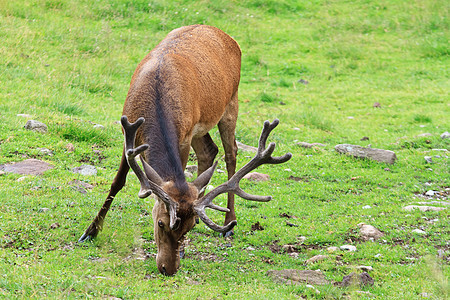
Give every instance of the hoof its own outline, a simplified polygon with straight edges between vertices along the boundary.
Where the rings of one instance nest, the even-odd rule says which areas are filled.
[[[84,242],[93,240],[97,235],[99,231],[97,230],[95,225],[91,224],[89,227],[81,237],[79,238],[78,243],[82,243]]]
[[[226,238],[230,237],[234,235],[234,230],[230,230],[230,231],[224,233],[223,236],[225,238]]]

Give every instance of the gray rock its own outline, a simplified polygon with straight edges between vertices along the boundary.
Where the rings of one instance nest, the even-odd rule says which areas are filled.
[[[383,236],[384,234],[376,228],[374,226],[365,224],[359,224],[360,230],[360,232],[359,233],[361,238],[367,241],[368,240],[376,240]]]
[[[397,159],[395,152],[392,151],[373,148],[364,147],[357,145],[345,144],[335,145],[335,150],[339,153],[344,154],[348,154],[355,157],[360,158],[365,158],[375,160],[375,161],[384,162],[389,164],[393,164]]]
[[[28,120],[24,127],[25,129],[39,132],[44,133],[48,131],[48,129],[47,125],[41,122],[34,120]]]
[[[445,132],[443,133],[439,136],[443,139],[445,139],[450,138],[450,133],[449,132]]]
[[[371,206],[370,205],[366,205],[361,208],[363,209],[371,209]]]
[[[26,119],[32,118],[32,116],[28,114],[18,114],[15,116],[19,117],[28,118]]]
[[[432,190],[430,190],[425,193],[426,196],[430,196],[430,197],[434,196],[436,192]]]
[[[331,283],[326,279],[324,274],[319,271],[307,270],[287,269],[284,270],[269,270],[267,273],[268,276],[272,277],[275,281],[290,284],[296,285],[301,284],[324,285]]]
[[[426,235],[426,232],[422,230],[418,229],[414,229],[413,231],[412,229],[412,233],[415,233],[421,235]]]
[[[296,143],[296,144],[304,148],[320,147],[324,147],[327,145],[320,143],[311,143],[303,142],[300,142]]]
[[[356,268],[357,270],[361,270],[367,272],[372,271],[373,269],[373,267],[369,266],[357,266]]]
[[[325,255],[317,255],[312,257],[307,260],[306,259],[306,264],[312,264],[329,258],[329,256]]]
[[[327,248],[327,251],[331,253],[333,252],[337,252],[335,251],[339,250],[339,248],[334,246],[331,246]]]
[[[352,272],[348,275],[343,277],[343,280],[340,282],[335,282],[334,285],[342,287],[346,287],[354,285],[367,286],[373,286],[374,284],[374,279],[370,277],[369,273],[364,272],[358,275],[357,274]]]
[[[106,128],[104,126],[100,124],[97,124],[93,126],[93,128],[102,130]]]
[[[52,156],[53,154],[54,153],[50,150],[46,148],[37,148],[37,150],[43,155],[45,155]]]
[[[243,150],[241,151],[251,152],[255,152],[255,153],[257,152],[257,148],[252,146],[249,146],[237,141],[236,144],[237,142],[238,149]]]
[[[243,178],[253,181],[258,182],[268,181],[270,178],[270,176],[266,174],[255,172],[251,172],[244,176]]]
[[[403,209],[407,211],[411,211],[417,209],[423,212],[432,211],[441,211],[447,209],[443,207],[426,206],[408,205],[410,206],[405,206]]]
[[[187,171],[193,174],[197,172],[198,170],[198,166],[196,165],[187,165],[186,167],[186,171]]]
[[[424,158],[427,164],[428,163],[433,163],[432,158],[431,156],[425,156]]]
[[[355,246],[351,245],[342,245],[344,246],[340,246],[340,249],[345,251],[349,251],[352,252],[357,250],[357,248]]]
[[[5,172],[20,174],[25,175],[40,175],[44,173],[46,171],[53,168],[53,166],[46,162],[35,159],[28,159],[26,160],[21,162],[10,164],[0,165],[0,170],[3,170]]]
[[[73,168],[72,171],[74,173],[80,174],[84,176],[93,176],[97,175],[97,170],[94,166],[88,165],[81,165],[81,166]]]

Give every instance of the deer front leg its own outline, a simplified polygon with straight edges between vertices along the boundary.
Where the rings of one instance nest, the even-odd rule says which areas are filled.
[[[233,98],[226,110],[221,120],[218,124],[218,127],[223,145],[225,153],[225,158],[226,166],[227,170],[228,180],[235,174],[236,168],[237,144],[236,145],[235,134],[236,124],[238,112],[238,103],[237,92],[233,97]],[[229,192],[227,198],[227,207],[229,210],[225,216],[225,220],[224,224],[227,225],[231,222],[236,220],[234,205],[234,201],[235,197],[234,193]],[[223,234],[225,238],[234,234],[233,229]]]
[[[125,184],[127,174],[130,168],[126,160],[125,153],[123,153],[119,169],[113,181],[107,198],[99,212],[85,232],[79,239],[78,242],[84,242],[92,239],[96,237],[103,227],[104,220],[109,209],[116,194],[122,189]]]

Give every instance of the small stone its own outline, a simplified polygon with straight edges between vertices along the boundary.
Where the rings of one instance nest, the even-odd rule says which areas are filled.
[[[244,176],[243,178],[253,181],[258,182],[268,181],[270,178],[270,176],[266,174],[255,172],[251,172]]]
[[[312,264],[329,258],[329,256],[325,255],[317,255],[312,257],[307,260],[306,259],[306,264]]]
[[[382,254],[379,253],[377,254],[373,257],[378,258],[382,257]]]
[[[187,165],[186,167],[186,171],[187,171],[193,174],[197,172],[198,170],[198,166],[196,165]]]
[[[47,125],[41,122],[34,120],[28,120],[24,127],[25,129],[39,132],[44,133],[48,131],[48,129]]]
[[[39,208],[38,212],[44,213],[50,210],[51,209],[47,208],[43,207],[45,208]]]
[[[363,209],[369,209],[373,208],[369,205],[366,205],[361,208]]]
[[[296,144],[304,148],[320,147],[324,147],[327,145],[320,143],[311,143],[303,142],[300,142],[296,143]]]
[[[443,207],[426,206],[408,205],[410,206],[405,206],[403,209],[407,211],[411,211],[417,209],[423,212],[430,211],[441,211],[447,209]]]
[[[369,266],[357,266],[356,269],[361,270],[367,272],[372,271],[373,269],[373,267]]]
[[[388,172],[392,171],[388,168],[384,168],[384,171]]]
[[[32,116],[28,114],[18,114],[15,116],[19,117],[28,118],[32,118]]]
[[[368,141],[369,139],[369,137],[365,136],[359,140],[364,141]]]
[[[381,104],[379,102],[375,102],[373,105],[374,108],[381,108]]]
[[[428,190],[425,194],[426,196],[430,196],[430,197],[434,196],[436,192],[432,190]]]
[[[320,291],[316,289],[313,285],[308,284],[304,286],[313,290],[318,294],[320,294]]]
[[[68,143],[65,148],[66,148],[68,152],[73,152],[75,147],[74,146],[72,143]]]
[[[58,223],[54,223],[50,225],[51,230],[52,229],[55,229],[60,227],[60,224]]]
[[[440,135],[441,139],[445,139],[450,138],[450,133],[449,132],[445,132]]]
[[[73,173],[77,173],[84,176],[93,176],[97,175],[97,170],[94,166],[88,165],[81,165],[81,166],[73,168],[72,171]]]
[[[243,150],[241,151],[251,152],[255,152],[255,153],[257,152],[257,148],[252,146],[249,146],[237,141],[236,144],[237,142],[238,149]]]
[[[360,224],[360,236],[365,240],[376,240],[383,236],[384,234],[376,228],[374,226],[365,224]]]
[[[286,244],[288,245],[284,245],[280,248],[285,252],[288,253],[292,253],[297,252],[297,251],[294,245],[292,245]]]
[[[250,246],[246,248],[246,250],[251,251],[255,251],[255,248],[254,248]]]
[[[335,151],[342,154],[347,154],[353,156],[353,157],[369,159],[390,164],[393,164],[397,159],[395,152],[388,150],[379,149],[367,147],[363,147],[358,145],[344,144],[340,144],[335,146]]]
[[[24,176],[20,177],[15,181],[20,182],[21,182],[25,181],[28,177],[29,176]]]
[[[355,246],[351,245],[344,245],[339,247],[341,248],[339,249],[346,251],[353,252],[357,250],[357,248]]]
[[[425,156],[424,158],[427,164],[428,163],[433,163],[432,158],[431,156]]]
[[[365,272],[358,275],[352,272],[348,275],[343,277],[343,278],[342,282],[335,282],[334,285],[342,287],[347,287],[352,285],[357,284],[361,286],[373,286],[374,284],[374,279],[370,277],[370,275],[369,274]]]
[[[97,124],[93,126],[93,128],[102,130],[106,128],[104,126],[100,124]]]
[[[46,148],[37,148],[37,150],[43,155],[45,155],[52,156],[53,154],[54,153],[50,150]]]
[[[327,248],[327,251],[331,253],[334,252],[338,251],[339,249],[340,248],[333,246],[331,246]]]
[[[426,235],[426,232],[422,230],[418,229],[414,229],[413,231],[412,229],[412,233],[415,233],[421,235]]]

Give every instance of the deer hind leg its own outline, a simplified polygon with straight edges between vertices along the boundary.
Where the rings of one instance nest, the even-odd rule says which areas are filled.
[[[225,159],[227,170],[228,180],[235,174],[236,168],[236,164],[237,146],[235,138],[235,132],[238,113],[238,102],[237,91],[228,106],[222,118],[218,124],[218,127],[220,134],[225,153]],[[228,193],[227,207],[230,211],[226,213],[225,220],[224,224],[228,224],[232,221],[236,220],[236,217],[234,207],[234,193]],[[232,230],[224,234],[225,237],[233,235],[233,230]]]
[[[105,202],[95,218],[85,232],[80,238],[77,242],[83,242],[95,238],[102,229],[104,220],[109,209],[116,194],[122,189],[125,184],[127,174],[130,168],[126,160],[124,152],[123,151],[121,162],[117,173],[111,185],[110,191]]]
[[[206,170],[213,165],[214,160],[218,152],[218,148],[212,139],[209,133],[201,137],[193,138],[191,144],[196,154],[198,163],[198,168],[197,177],[201,174]]]

